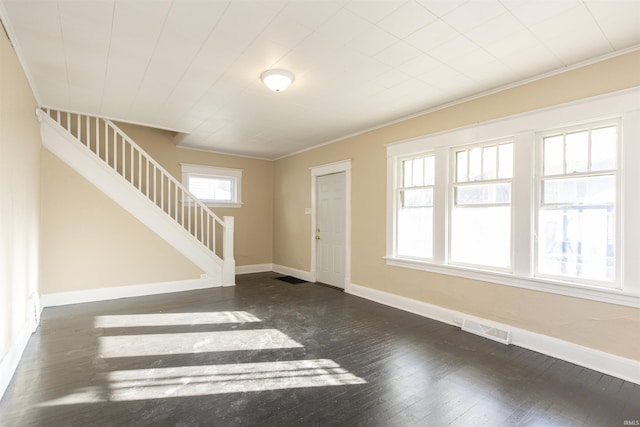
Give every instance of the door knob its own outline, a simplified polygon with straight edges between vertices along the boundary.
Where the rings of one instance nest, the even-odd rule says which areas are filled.
[[[316,240],[320,240],[320,236],[317,235],[315,238]]]

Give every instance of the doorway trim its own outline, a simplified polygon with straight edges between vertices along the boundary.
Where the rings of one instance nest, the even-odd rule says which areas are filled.
[[[324,175],[345,172],[345,269],[344,288],[347,289],[350,284],[351,274],[351,159],[341,161],[315,166],[310,168],[311,174],[311,231],[310,235],[311,245],[311,277],[315,283],[317,279],[317,275],[316,271],[317,261],[315,233],[317,226],[317,178]]]

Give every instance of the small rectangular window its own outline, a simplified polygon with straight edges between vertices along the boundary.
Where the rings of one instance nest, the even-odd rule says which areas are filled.
[[[397,234],[397,254],[401,256],[425,259],[432,258],[433,220],[433,197],[435,170],[434,155],[429,155],[416,158],[402,160],[400,164],[400,185],[398,189]]]
[[[617,195],[617,154],[618,126],[614,124],[605,124],[553,132],[541,136],[542,160],[537,231],[537,275],[567,279],[579,279],[600,282],[616,282],[617,225],[616,215]]]
[[[184,186],[197,198],[201,201],[209,205],[216,206],[239,207],[241,203],[241,186],[242,170],[236,169],[215,167],[199,165],[182,164],[182,181]]]
[[[188,188],[190,192],[200,200],[209,202],[230,203],[233,201],[232,195],[233,185],[233,180],[229,178],[208,176],[190,175],[188,179]]]
[[[453,186],[453,202],[450,221],[450,258],[452,263],[482,266],[489,266],[506,269],[511,267],[511,179],[513,175],[513,142],[495,142],[462,149],[455,149],[455,160]]]

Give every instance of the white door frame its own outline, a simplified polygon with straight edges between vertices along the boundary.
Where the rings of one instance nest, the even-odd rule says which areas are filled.
[[[351,271],[351,159],[313,167],[310,168],[311,172],[311,232],[310,236],[311,240],[311,276],[314,283],[317,279],[316,267],[317,263],[316,245],[317,211],[317,177],[336,173],[345,172],[345,275],[344,282],[345,290],[350,285]]]

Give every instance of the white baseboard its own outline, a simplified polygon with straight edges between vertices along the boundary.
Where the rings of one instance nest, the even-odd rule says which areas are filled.
[[[461,320],[465,318],[483,322],[496,327],[511,331],[511,344],[541,353],[632,382],[640,385],[640,361],[625,358],[548,336],[492,321],[479,318],[438,306],[351,283],[347,285],[345,292],[379,303],[452,325],[460,326]]]
[[[27,321],[20,330],[18,334],[14,338],[8,351],[0,361],[0,399],[2,398],[9,385],[26,347],[31,336],[38,326],[37,319],[39,319],[39,314],[37,304],[31,306],[35,311],[29,313]]]
[[[248,274],[253,273],[269,272],[273,271],[273,264],[258,264],[252,265],[236,266],[236,275]]]
[[[312,273],[306,271],[284,266],[273,264],[273,271],[277,273],[291,276],[303,280],[310,282],[315,282],[315,278],[314,278]]]
[[[41,295],[40,301],[41,307],[48,307],[80,303],[100,301],[131,297],[144,296],[168,293],[217,287],[221,286],[212,279],[208,278],[206,279],[198,279],[156,283],[95,289],[56,293],[45,294]]]

